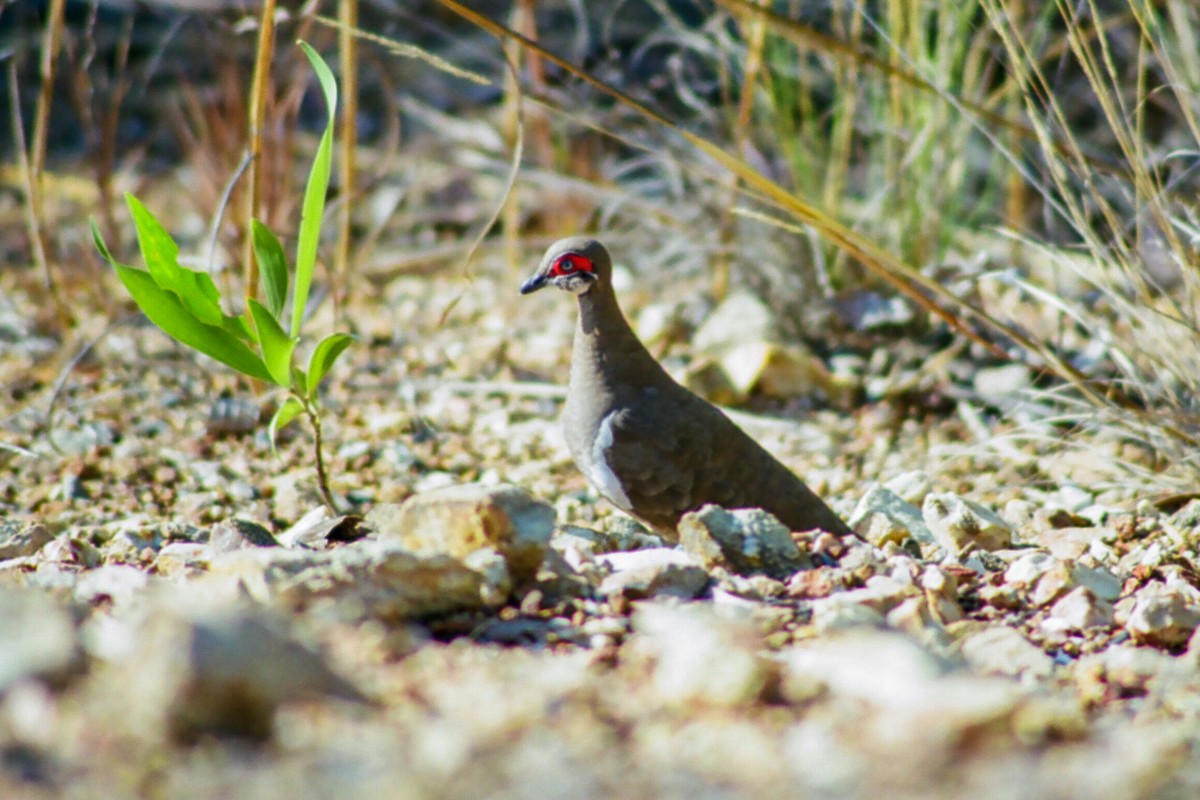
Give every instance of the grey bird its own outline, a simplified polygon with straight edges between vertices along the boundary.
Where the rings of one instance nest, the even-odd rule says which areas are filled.
[[[839,535],[851,533],[846,524],[804,483],[715,407],[676,382],[644,347],[621,312],[612,284],[612,264],[609,253],[597,240],[573,236],[550,245],[535,273],[519,287],[524,295],[550,285],[575,295],[579,308],[563,422],[566,440],[576,464],[599,493],[619,508],[672,537],[682,515],[710,503],[725,508],[763,508],[795,532],[820,529]]]

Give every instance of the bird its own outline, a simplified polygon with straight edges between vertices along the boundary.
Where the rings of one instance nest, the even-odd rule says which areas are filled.
[[[549,247],[535,272],[519,286],[523,296],[549,286],[576,295],[579,322],[575,330],[566,403],[561,416],[565,438],[576,465],[600,495],[621,510],[649,524],[655,530],[674,539],[681,516],[710,503],[726,509],[759,508],[771,513],[793,532],[820,529],[839,536],[852,533],[846,524],[800,479],[717,408],[675,381],[645,348],[622,313],[612,283],[612,261],[608,250],[596,239],[580,236],[561,239]]]

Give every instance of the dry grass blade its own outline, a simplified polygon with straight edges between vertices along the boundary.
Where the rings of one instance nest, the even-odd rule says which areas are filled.
[[[265,0],[259,18],[259,34],[256,51],[255,65],[248,108],[247,146],[249,153],[248,188],[244,218],[243,262],[245,266],[244,291],[247,300],[256,298],[258,291],[259,268],[250,231],[250,221],[258,217],[262,200],[261,157],[263,152],[262,131],[265,117],[270,68],[274,50],[275,0]]]
[[[357,38],[353,35],[358,19],[358,0],[340,0],[338,4],[339,25],[338,30],[338,48],[340,57],[342,110],[339,134],[339,161],[340,199],[337,205],[337,242],[333,266],[332,295],[335,309],[343,309],[348,288],[352,231],[352,209],[357,193],[357,175],[356,158],[358,137],[359,87]]]
[[[354,38],[378,44],[397,56],[419,60],[444,73],[481,85],[490,85],[493,81],[484,75],[458,66],[449,61],[415,45],[400,42],[360,28],[352,28]],[[317,14],[313,19],[317,22],[328,27],[340,30],[347,28],[341,21]]]

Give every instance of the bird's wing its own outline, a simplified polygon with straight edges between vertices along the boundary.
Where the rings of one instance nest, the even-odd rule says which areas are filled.
[[[711,479],[715,461],[714,444],[718,430],[729,423],[720,413],[705,404],[690,403],[691,397],[675,398],[662,397],[656,402],[633,404],[615,410],[608,421],[612,441],[604,449],[603,456],[609,468],[617,478],[636,513],[656,524],[673,524],[682,512],[692,507],[701,493],[708,502],[721,502],[720,491],[714,493]],[[724,463],[722,470],[737,465]]]

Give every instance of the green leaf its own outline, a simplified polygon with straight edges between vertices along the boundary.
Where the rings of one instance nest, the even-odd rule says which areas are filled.
[[[306,371],[297,366],[292,366],[292,390],[302,396],[309,397],[310,393],[308,387],[308,379]]]
[[[96,218],[93,216],[89,218],[90,229],[94,244],[104,259],[114,266],[116,266],[117,262],[108,249],[99,228]]]
[[[336,82],[332,73],[322,58],[306,43],[302,41],[298,43],[309,59],[317,75],[326,99],[328,115],[327,124],[312,165],[306,186],[302,209],[302,214],[298,237],[295,290],[293,300],[291,336],[298,336],[315,265],[325,199],[330,177],[337,98]]]
[[[204,324],[222,326],[224,316],[219,305],[220,295],[209,273],[182,268],[178,263],[178,248],[174,241],[153,215],[134,195],[127,193],[126,199],[134,220],[140,249],[150,275],[159,287],[175,294],[192,315]]]
[[[196,318],[180,301],[177,295],[160,287],[149,273],[125,266],[108,257],[118,276],[143,313],[157,326],[174,339],[229,366],[247,376],[268,381],[273,379],[262,360],[241,341],[222,328],[207,324]]]
[[[252,223],[252,231],[253,245],[263,281],[267,300],[267,307],[276,319],[280,319],[287,295],[287,268],[285,254],[278,240],[270,229],[256,219]]]
[[[334,333],[327,336],[318,343],[310,358],[308,371],[309,395],[315,391],[317,387],[344,350],[355,340],[354,336],[344,333]]]
[[[258,342],[255,333],[250,327],[244,317],[240,316],[233,316],[222,314],[222,318],[221,327],[228,332],[247,342]]]
[[[270,421],[268,429],[269,438],[273,454],[277,456],[276,439],[277,431],[283,428],[298,416],[303,410],[301,403],[294,397],[289,396],[280,406]]]
[[[255,299],[249,299],[248,304],[255,323],[264,363],[274,382],[285,388],[291,388],[291,360],[296,341],[288,337],[270,311]]]

